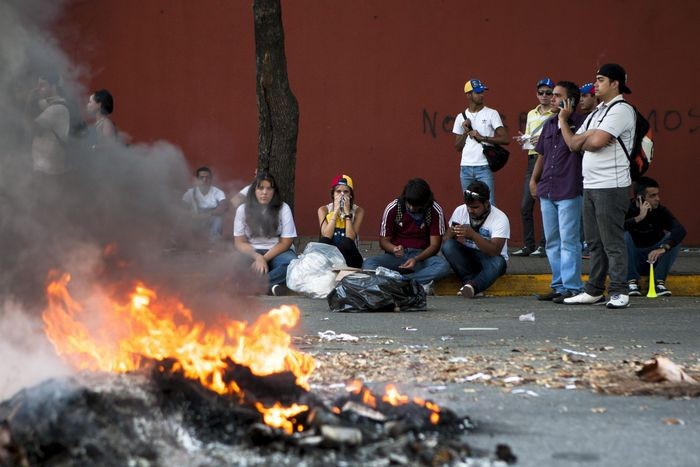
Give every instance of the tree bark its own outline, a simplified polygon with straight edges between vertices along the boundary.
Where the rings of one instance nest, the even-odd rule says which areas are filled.
[[[253,5],[256,54],[256,91],[259,120],[258,171],[269,171],[277,182],[281,198],[294,210],[294,197],[296,150],[299,114],[297,101],[289,86],[284,45],[284,35],[281,12],[280,0],[254,0]]]

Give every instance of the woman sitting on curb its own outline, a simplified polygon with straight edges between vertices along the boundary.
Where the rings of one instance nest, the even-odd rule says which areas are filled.
[[[336,246],[344,257],[347,265],[356,268],[362,268],[363,258],[358,248],[359,232],[364,216],[364,209],[354,203],[354,191],[352,179],[347,175],[339,175],[332,180],[330,193],[332,202],[318,208],[318,215],[320,226],[320,235],[319,242]]]
[[[234,245],[237,250],[252,259],[251,267],[259,276],[267,275],[269,283],[269,294],[274,295],[283,295],[288,291],[285,283],[288,264],[297,256],[292,247],[292,243],[297,234],[291,210],[289,206],[281,200],[274,178],[268,172],[262,172],[257,174],[247,194],[246,202],[238,207],[234,223]]]

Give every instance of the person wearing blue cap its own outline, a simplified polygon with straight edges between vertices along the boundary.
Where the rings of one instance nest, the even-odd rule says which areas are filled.
[[[481,143],[489,145],[507,145],[510,141],[508,133],[497,110],[484,106],[484,91],[489,90],[479,79],[469,79],[464,86],[464,92],[468,102],[468,108],[456,116],[452,132],[456,135],[455,148],[461,153],[460,172],[460,179],[462,190],[466,190],[470,183],[479,180],[487,184],[490,190],[490,204],[495,205],[495,191],[494,176],[483,153],[484,148]]]
[[[520,142],[522,149],[527,151],[528,159],[524,182],[520,209],[523,229],[523,247],[513,252],[512,256],[527,256],[542,257],[546,256],[544,231],[542,230],[540,242],[536,242],[534,219],[534,210],[535,200],[530,191],[530,181],[538,154],[535,148],[545,123],[554,113],[552,105],[551,105],[554,83],[550,78],[546,77],[536,82],[536,96],[539,102],[537,106],[528,112],[525,133],[513,138]]]
[[[581,97],[579,105],[579,113],[585,115],[591,113],[599,103],[598,99],[595,94],[595,89],[593,83],[587,83],[579,88]]]

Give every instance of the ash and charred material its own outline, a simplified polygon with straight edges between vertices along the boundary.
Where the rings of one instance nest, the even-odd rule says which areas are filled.
[[[441,423],[429,425],[430,410],[409,403],[398,407],[382,404],[373,409],[352,398],[344,397],[327,407],[318,396],[302,391],[297,402],[309,405],[309,410],[297,415],[294,424],[304,429],[289,436],[282,430],[265,425],[260,414],[252,407],[251,394],[246,395],[244,404],[237,396],[222,396],[179,374],[169,372],[172,362],[157,363],[150,372],[117,375],[89,373],[72,378],[51,380],[20,392],[0,405],[0,465],[150,465],[241,465],[320,466],[341,464],[354,465],[457,465],[473,453],[460,435],[468,424],[448,410],[441,408]],[[264,397],[272,396],[271,390],[264,390]],[[448,420],[456,423],[448,428]]]

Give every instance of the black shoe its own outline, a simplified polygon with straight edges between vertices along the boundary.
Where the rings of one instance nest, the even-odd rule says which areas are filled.
[[[633,280],[628,281],[628,295],[631,296],[640,296],[642,295],[637,280],[631,279]]]
[[[546,252],[544,247],[540,246],[539,245],[530,255],[530,256],[535,257],[546,257]]]
[[[526,247],[519,248],[521,249],[516,250],[511,253],[511,256],[518,256],[525,257],[530,255],[532,251],[530,248]]]
[[[577,294],[569,290],[565,290],[563,293],[559,294],[559,296],[555,298],[552,299],[553,302],[559,304],[563,304],[566,298],[570,298]]]
[[[537,300],[542,301],[552,301],[561,296],[562,294],[553,290],[552,291],[546,294],[537,294],[536,296]]]
[[[289,290],[286,285],[282,284],[276,284],[271,287],[270,294],[274,296],[284,296],[288,294]]]
[[[657,297],[658,296],[668,296],[672,295],[671,291],[665,286],[665,281],[663,280],[657,280],[655,284],[655,289]]]

